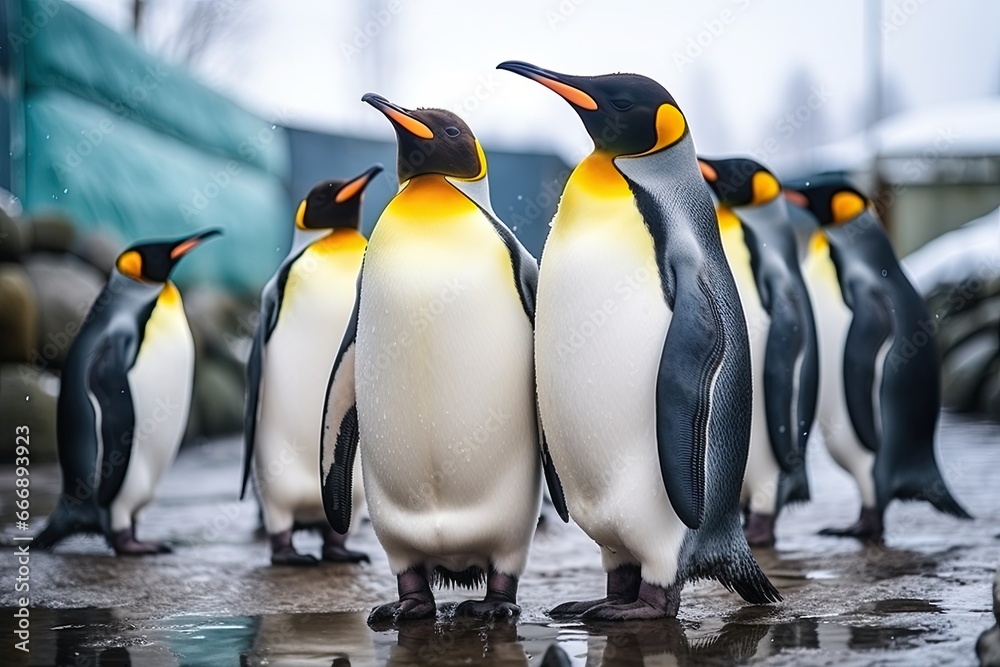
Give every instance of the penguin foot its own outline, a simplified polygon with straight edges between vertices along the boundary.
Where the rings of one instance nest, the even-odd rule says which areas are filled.
[[[580,617],[593,608],[610,605],[626,605],[631,603],[632,601],[619,596],[610,596],[600,599],[581,601],[574,601],[561,604],[548,611],[548,615],[554,618],[561,617]]]
[[[820,531],[818,535],[840,537],[851,537],[867,543],[881,544],[884,530],[882,518],[882,512],[877,509],[863,507],[857,521],[849,527],[840,529],[836,528],[827,528]]]
[[[296,551],[292,543],[292,530],[287,530],[276,533],[270,535],[271,555],[271,565],[278,565],[301,566],[314,566],[318,564],[318,559],[311,555],[305,554],[301,554]]]
[[[400,600],[373,608],[367,620],[368,625],[374,629],[383,626],[396,624],[400,621],[406,621],[433,618],[436,612],[436,607],[433,598],[414,595]]]
[[[462,601],[455,609],[455,616],[470,617],[482,620],[489,620],[516,619],[520,614],[521,608],[515,603],[505,600],[487,598],[481,601],[475,600]]]
[[[675,618],[679,609],[681,586],[676,584],[664,587],[642,582],[638,599],[628,603],[609,603],[593,607],[582,614],[582,619],[591,620],[621,621],[636,620],[650,620],[668,618]]]
[[[346,563],[370,563],[370,558],[366,553],[350,550],[343,546],[339,545],[328,545],[323,546],[322,553],[322,560],[327,562]]]
[[[605,598],[592,600],[570,602],[559,605],[548,612],[551,617],[580,617],[591,609],[599,606],[610,605],[625,605],[636,601],[641,587],[641,568],[637,565],[630,564],[621,566],[607,573],[607,594]]]
[[[752,512],[748,514],[746,523],[744,527],[744,534],[748,543],[752,547],[773,547],[775,543],[774,527],[775,523],[775,515],[761,514]]]
[[[167,544],[152,542],[141,542],[135,539],[133,527],[112,533],[112,546],[116,554],[120,556],[129,556],[152,555],[172,553],[172,549]]]

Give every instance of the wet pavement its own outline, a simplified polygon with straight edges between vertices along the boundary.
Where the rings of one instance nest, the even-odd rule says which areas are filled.
[[[411,623],[395,631],[374,632],[364,624],[368,609],[395,597],[395,584],[369,524],[363,525],[350,546],[370,552],[371,565],[323,565],[303,569],[270,567],[266,540],[256,532],[257,512],[254,501],[238,502],[240,445],[235,439],[184,450],[139,524],[140,538],[169,540],[176,548],[173,554],[143,559],[115,559],[99,538],[76,537],[60,545],[55,552],[30,554],[30,655],[14,650],[17,559],[12,548],[0,549],[0,664],[8,665],[457,665],[464,664],[539,665],[549,645],[557,644],[571,665],[725,665],[737,663],[769,665],[975,665],[974,641],[993,622],[990,586],[1000,557],[1000,426],[947,416],[942,427],[940,456],[947,481],[977,520],[965,523],[939,514],[925,504],[894,503],[888,512],[886,547],[866,547],[852,541],[814,535],[822,526],[851,524],[859,501],[851,480],[834,465],[821,447],[812,446],[808,457],[815,502],[787,509],[778,526],[778,548],[756,550],[760,563],[786,599],[774,606],[749,606],[711,581],[686,586],[678,621],[619,624],[554,623],[544,611],[562,601],[601,596],[604,582],[597,547],[575,526],[548,521],[538,533],[520,589],[521,619],[517,625],[471,623],[450,617],[446,605],[436,622]],[[54,503],[60,475],[55,466],[31,467],[32,529],[37,530]],[[13,469],[0,467],[0,525],[8,545],[13,544]],[[319,553],[319,537],[301,533],[296,538],[301,550]],[[464,591],[438,591],[439,603],[464,599]]]

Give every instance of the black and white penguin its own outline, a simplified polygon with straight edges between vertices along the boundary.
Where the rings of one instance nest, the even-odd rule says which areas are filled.
[[[263,289],[260,316],[247,366],[247,394],[244,419],[245,454],[242,493],[245,489],[252,467],[271,547],[272,564],[311,565],[320,562],[311,555],[297,553],[291,541],[295,527],[318,529],[323,537],[322,560],[338,562],[368,561],[367,555],[345,549],[345,536],[333,531],[324,513],[320,488],[319,455],[322,416],[329,373],[354,306],[358,274],[367,243],[360,231],[362,195],[367,185],[384,169],[379,164],[350,180],[329,180],[314,187],[300,204],[294,221],[299,230],[326,233],[288,257]],[[354,504],[355,511],[363,505],[363,488],[359,483]]]
[[[814,420],[818,390],[819,359],[814,319],[808,293],[800,269],[795,224],[791,218],[798,209],[787,204],[776,176],[761,164],[749,158],[710,159],[699,157],[702,174],[715,196],[723,246],[739,290],[749,333],[754,389],[751,442],[741,499],[748,517],[743,531],[752,547],[774,545],[774,523],[782,507],[790,501],[808,501],[809,491],[805,468],[805,449]]]
[[[521,62],[503,62],[499,67],[527,77],[555,91],[573,106],[595,143],[595,149],[569,176],[541,260],[536,318],[536,368],[541,422],[573,518],[600,547],[609,585],[605,599],[562,604],[549,613],[615,620],[675,617],[685,580],[714,577],[751,602],[764,603],[781,599],[752,556],[741,528],[739,501],[750,436],[752,381],[747,331],[736,287],[724,253],[711,195],[701,176],[687,122],[671,95],[655,81],[632,73],[589,77],[563,75]]]
[[[542,469],[532,354],[536,262],[490,208],[485,154],[468,126],[453,113],[437,109],[408,110],[370,93],[362,98],[389,118],[397,134],[399,192],[385,208],[371,235],[360,277],[357,304],[331,375],[325,415],[322,453],[324,503],[333,528],[345,533],[351,517],[351,475],[356,449],[360,446],[367,504],[373,527],[398,581],[399,600],[373,609],[370,624],[434,616],[433,580],[470,587],[486,579],[486,599],[460,603],[455,613],[480,617],[506,617],[520,613],[516,603],[517,584],[526,562],[540,506]]]
[[[804,270],[816,317],[821,359],[818,424],[832,458],[856,479],[863,505],[858,521],[846,529],[824,529],[822,534],[880,541],[883,535],[883,513],[891,500],[925,500],[941,511],[960,518],[971,518],[949,492],[935,460],[934,441],[940,406],[940,370],[933,338],[934,324],[922,300],[902,270],[888,238],[867,198],[843,178],[833,177],[785,186],[787,199],[811,212],[823,227],[814,234]]]
[[[46,550],[73,533],[102,533],[118,555],[144,555],[170,552],[166,545],[136,540],[136,513],[153,498],[158,482],[177,454],[186,426],[191,401],[194,365],[194,344],[179,292],[168,276],[178,261],[208,238],[222,233],[218,230],[207,230],[178,240],[145,242],[131,246],[118,257],[115,269],[91,309],[70,348],[62,375],[57,414],[57,441],[64,486],[57,507],[33,544]]]

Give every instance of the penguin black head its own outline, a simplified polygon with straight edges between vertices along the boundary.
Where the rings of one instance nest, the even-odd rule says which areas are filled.
[[[866,196],[845,179],[841,177],[820,177],[793,184],[789,184],[784,191],[787,200],[809,211],[824,226],[838,225],[849,222],[866,210],[870,202]]]
[[[670,93],[658,83],[644,76],[633,74],[613,74],[597,76],[578,76],[561,74],[519,61],[507,61],[498,65],[498,69],[505,69],[529,78],[551,89],[571,104],[581,118],[597,149],[616,156],[649,154],[671,146],[681,140],[688,132],[686,120]]]
[[[394,104],[374,93],[368,93],[361,99],[381,112],[390,120],[397,134],[397,176],[401,183],[419,175],[436,174],[463,180],[479,180],[486,175],[486,157],[478,141],[466,123],[454,113],[441,109],[428,108],[409,110]]]
[[[360,209],[363,192],[367,186],[383,169],[382,164],[376,164],[358,176],[350,180],[336,179],[322,182],[313,187],[299,205],[295,219],[296,227],[302,230],[347,229],[360,229]]]
[[[773,173],[756,161],[748,158],[711,159],[698,156],[698,161],[702,175],[722,206],[730,207],[757,206],[769,203],[781,194],[781,185]]]
[[[116,267],[121,274],[136,281],[163,283],[167,281],[172,270],[182,257],[209,238],[223,234],[220,229],[209,229],[172,241],[162,241],[142,242],[133,245],[120,254],[116,262]]]

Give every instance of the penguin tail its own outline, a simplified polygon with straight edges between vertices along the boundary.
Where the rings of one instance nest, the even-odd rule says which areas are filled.
[[[64,495],[59,501],[55,509],[48,519],[44,529],[33,539],[32,546],[42,550],[50,550],[64,539],[78,533],[93,533],[106,534],[95,508],[74,499],[67,499]]]
[[[474,566],[460,572],[456,572],[438,565],[433,570],[431,576],[431,583],[438,588],[445,588],[458,587],[472,589],[483,585],[486,581],[486,572],[480,567]]]
[[[786,474],[782,474],[779,480],[779,489],[778,493],[780,506],[793,503],[805,502],[809,502],[811,497],[809,484],[804,465],[791,473]]]
[[[746,541],[737,517],[733,517],[725,531],[715,531],[704,533],[704,528],[698,531],[687,552],[687,564],[683,573],[686,580],[714,579],[749,603],[754,604],[764,604],[780,602],[783,598],[758,565]]]

